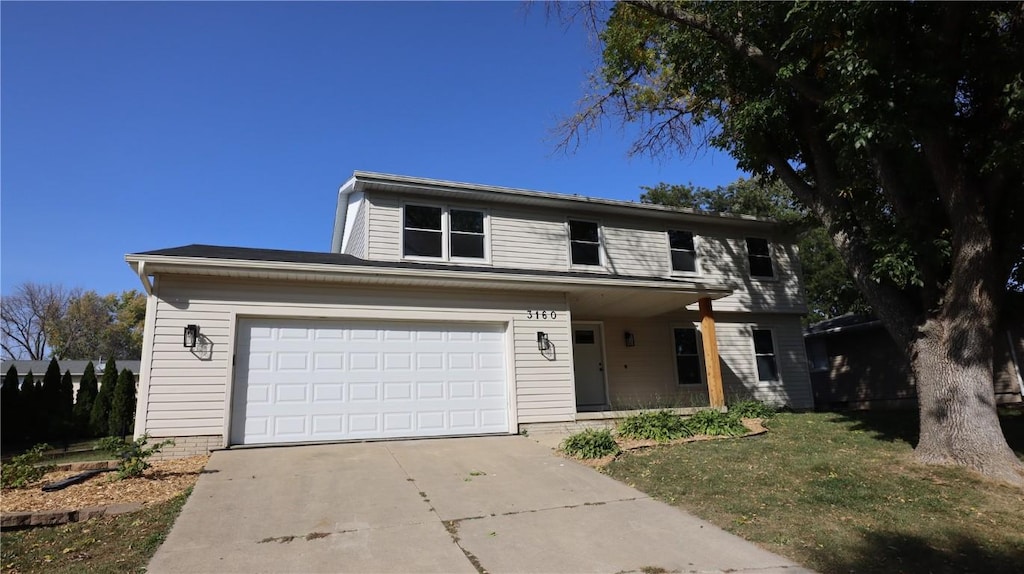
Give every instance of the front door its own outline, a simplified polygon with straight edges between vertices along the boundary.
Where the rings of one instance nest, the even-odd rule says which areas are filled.
[[[607,401],[604,372],[603,341],[602,330],[600,324],[573,323],[573,346],[576,398],[577,408],[581,410],[596,410],[607,406]]]

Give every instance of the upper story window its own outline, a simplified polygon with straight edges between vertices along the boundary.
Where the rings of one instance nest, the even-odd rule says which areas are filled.
[[[470,210],[456,209],[449,210],[450,224],[450,252],[452,258],[474,258],[483,259],[485,255],[485,245],[484,216],[483,212]]]
[[[572,265],[600,266],[600,233],[598,223],[589,221],[569,220],[570,255]]]
[[[772,278],[775,276],[773,266],[771,251],[771,246],[768,240],[763,238],[746,238],[746,243],[751,277]]]
[[[403,256],[447,259],[486,259],[486,246],[485,215],[483,211],[406,204],[404,208],[403,223]]]
[[[773,342],[772,330],[767,329],[753,329],[753,335],[756,366],[759,381],[777,381],[779,377],[776,359],[776,354]]]
[[[694,236],[692,232],[676,230],[669,230],[668,233],[672,268],[672,272],[696,273],[696,252],[694,240]]]

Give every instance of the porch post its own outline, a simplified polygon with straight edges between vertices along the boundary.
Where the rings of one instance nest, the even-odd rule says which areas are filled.
[[[711,298],[699,298],[699,307],[704,360],[707,378],[710,406],[714,408],[724,408],[725,403],[715,324],[712,307]]]

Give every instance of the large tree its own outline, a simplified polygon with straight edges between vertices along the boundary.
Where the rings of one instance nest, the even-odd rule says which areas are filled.
[[[960,465],[1024,486],[1024,468],[1004,439],[994,405],[992,343],[1003,308],[1007,285],[1018,285],[1024,254],[1024,10],[1022,3],[887,3],[667,2],[638,0],[615,4],[605,18],[592,18],[603,42],[603,64],[595,77],[594,92],[564,125],[567,142],[611,116],[641,127],[633,152],[659,154],[707,143],[729,152],[744,171],[784,182],[799,202],[822,222],[858,287],[911,363],[919,394],[920,436],[915,452],[921,462]]]
[[[101,357],[113,357],[117,359],[140,359],[146,301],[145,296],[134,290],[101,295],[94,291],[83,292],[71,298],[64,313],[53,322],[49,331],[49,342],[55,355],[62,359],[86,360]]]
[[[61,285],[45,285],[28,282],[17,286],[13,292],[0,298],[0,343],[4,357],[14,359],[44,360],[48,355],[48,337],[56,321],[65,314],[69,300],[78,293],[69,290]]]

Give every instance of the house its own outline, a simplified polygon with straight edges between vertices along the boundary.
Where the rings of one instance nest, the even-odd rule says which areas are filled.
[[[125,257],[149,294],[135,434],[177,438],[176,455],[238,445],[411,437],[517,433],[539,424],[573,422],[613,409],[670,406],[723,406],[728,398],[747,396],[804,409],[813,406],[800,320],[805,309],[795,248],[781,228],[770,220],[619,201],[356,171],[339,191],[330,253],[193,245],[132,254]]]
[[[31,370],[35,381],[41,382],[49,365],[50,360],[4,360],[0,366],[0,371],[5,374],[13,364],[16,368],[20,380],[24,380],[26,374]],[[58,360],[62,375],[70,370],[73,386],[73,390],[76,399],[82,376],[86,366],[91,361],[83,360]],[[141,361],[135,360],[120,360],[115,362],[119,372],[124,369],[129,369],[137,378]],[[97,379],[100,385],[105,364],[105,358],[92,361]]]
[[[871,317],[850,314],[817,323],[808,327],[805,333],[808,361],[816,408],[823,410],[842,409],[913,408],[917,406],[916,388],[908,363],[880,321]],[[1005,321],[1006,327],[998,330],[994,342],[994,390],[997,404],[1018,403],[1024,400],[1022,361],[1024,357],[1024,321],[1014,319]]]

